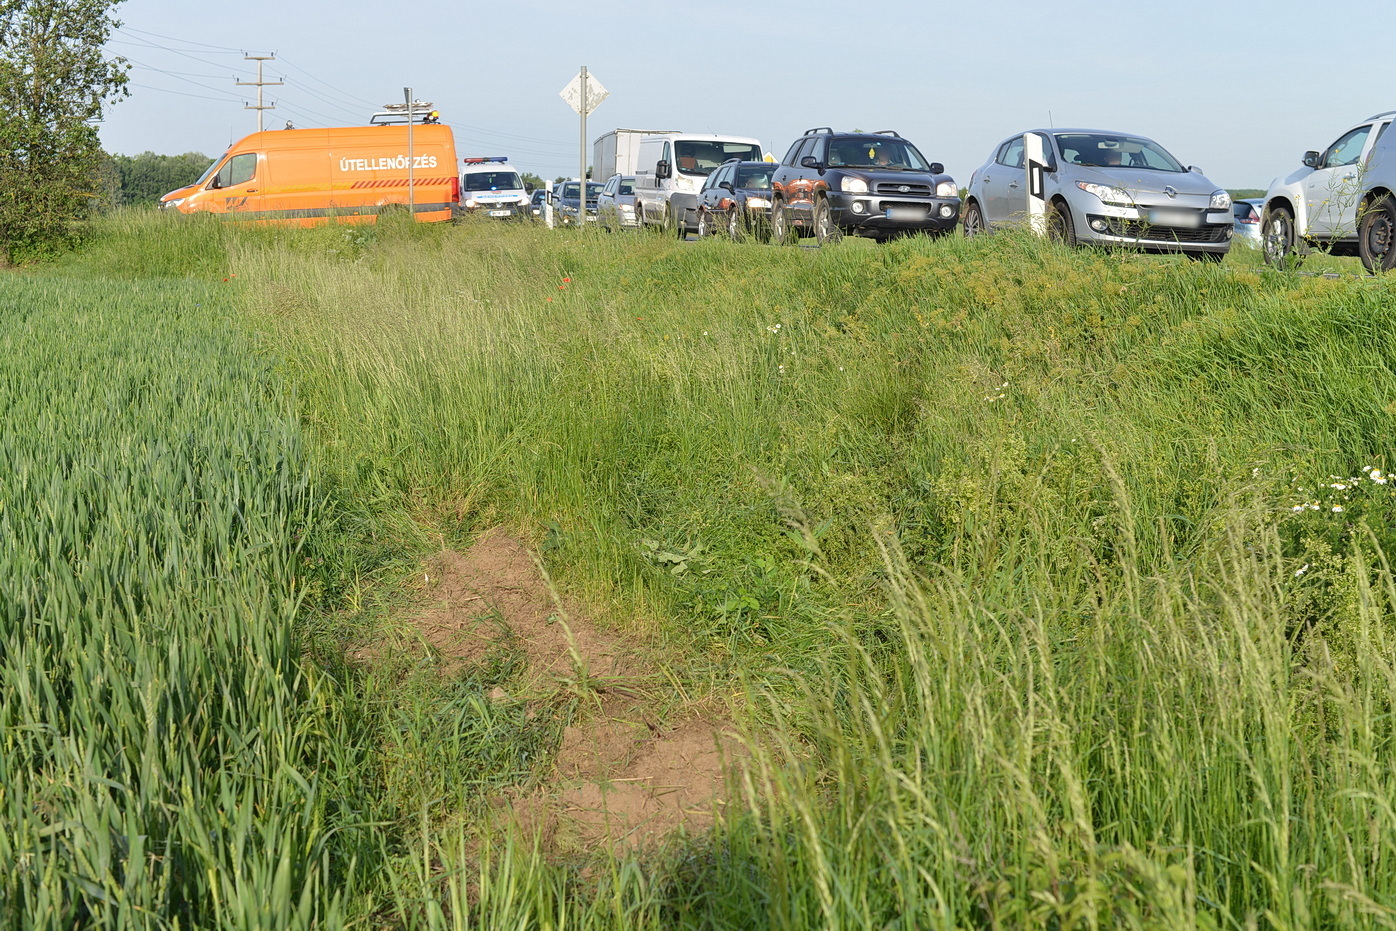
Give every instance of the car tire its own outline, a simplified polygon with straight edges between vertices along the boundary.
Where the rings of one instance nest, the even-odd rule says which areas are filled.
[[[734,204],[727,212],[726,217],[726,231],[729,239],[733,242],[739,242],[744,238],[743,233],[743,225],[740,207]]]
[[[1047,216],[1047,230],[1049,239],[1063,244],[1069,247],[1073,247],[1077,244],[1072,217],[1069,206],[1063,202],[1057,201],[1049,205]]]
[[[772,203],[771,214],[771,242],[777,245],[786,245],[792,242],[794,238],[791,230],[788,209],[783,201],[776,201]]]
[[[842,239],[842,231],[834,222],[832,218],[832,210],[826,197],[820,197],[816,202],[813,213],[813,222],[815,237],[821,246],[836,244]]]
[[[1362,213],[1358,231],[1358,248],[1361,261],[1368,272],[1374,274],[1390,271],[1396,267],[1396,200],[1390,195],[1384,195],[1367,206]]]
[[[1279,270],[1290,270],[1298,267],[1302,261],[1298,246],[1294,217],[1290,209],[1283,207],[1265,209],[1261,222],[1263,256],[1266,263]]]
[[[973,238],[987,232],[982,213],[977,202],[971,202],[965,209],[962,219],[963,233],[966,238]]]

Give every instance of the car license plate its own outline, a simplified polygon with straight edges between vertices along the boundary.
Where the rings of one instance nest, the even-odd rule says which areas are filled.
[[[494,217],[508,217],[512,212],[504,208],[499,210],[493,210],[489,211],[489,216]]]
[[[913,206],[888,207],[885,212],[885,216],[888,220],[907,222],[921,222],[926,219],[927,213],[926,208]]]
[[[1194,211],[1169,209],[1154,209],[1150,211],[1149,220],[1151,224],[1159,226],[1194,228],[1201,225],[1201,215]]]

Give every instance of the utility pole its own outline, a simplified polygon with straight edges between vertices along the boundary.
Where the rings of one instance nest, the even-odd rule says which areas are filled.
[[[254,109],[258,111],[258,132],[263,131],[263,111],[270,109],[275,109],[275,104],[264,105],[262,89],[265,86],[281,86],[284,81],[264,81],[262,70],[264,61],[276,59],[274,54],[266,56],[259,56],[244,54],[244,60],[257,61],[257,80],[253,82],[235,81],[238,86],[254,86],[258,88],[256,106],[245,105],[243,109]]]

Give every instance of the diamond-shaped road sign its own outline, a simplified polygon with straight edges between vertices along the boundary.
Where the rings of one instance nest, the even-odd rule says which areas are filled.
[[[560,92],[560,96],[579,114],[588,115],[609,95],[609,91],[605,89],[595,77],[588,73],[587,77],[586,108],[583,112],[581,97],[581,76],[580,71],[565,88]]]

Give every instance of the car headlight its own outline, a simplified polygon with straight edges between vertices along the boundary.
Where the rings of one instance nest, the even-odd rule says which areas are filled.
[[[938,183],[936,189],[936,196],[941,197],[953,197],[957,195],[958,191],[956,184],[953,180],[949,180]]]
[[[171,209],[176,208],[182,204],[185,200],[185,198],[174,198],[176,199],[166,200],[161,202],[160,207],[163,209]]]
[[[866,180],[854,177],[844,177],[841,181],[841,191],[848,193],[855,193],[859,194],[868,192],[868,186]]]
[[[1225,190],[1220,190],[1212,193],[1209,208],[1211,210],[1229,210],[1232,206],[1232,200],[1229,194]]]
[[[1129,206],[1133,204],[1131,197],[1124,190],[1111,186],[1079,181],[1076,185],[1082,190],[1092,194],[1106,204]]]
[[[768,208],[772,205],[768,198],[760,197],[748,197],[745,204],[749,207],[760,208]]]

